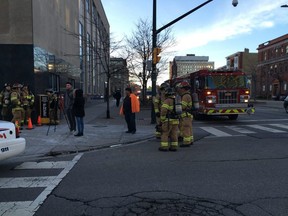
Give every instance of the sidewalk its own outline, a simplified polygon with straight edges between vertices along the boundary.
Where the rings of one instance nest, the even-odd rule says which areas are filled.
[[[114,100],[110,100],[110,119],[106,119],[107,107],[106,102],[93,101],[88,103],[85,109],[86,116],[84,118],[84,136],[80,137],[75,137],[69,130],[64,117],[61,121],[60,124],[55,127],[54,125],[50,126],[48,136],[47,133],[49,127],[48,125],[38,126],[33,125],[35,129],[29,130],[25,129],[21,130],[21,137],[26,138],[26,151],[19,157],[37,157],[51,155],[65,154],[91,150],[95,149],[104,148],[127,143],[132,143],[154,138],[155,125],[151,123],[151,108],[142,108],[140,112],[136,114],[136,122],[137,132],[134,134],[130,134],[124,133],[127,129],[126,123],[124,117],[119,115],[119,111],[120,107],[116,107],[116,104]]]

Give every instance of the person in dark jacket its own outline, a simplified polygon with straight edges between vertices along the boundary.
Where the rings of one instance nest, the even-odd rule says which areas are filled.
[[[70,82],[66,82],[66,91],[64,95],[64,109],[66,116],[67,114],[68,123],[67,121],[70,131],[71,132],[73,132],[73,134],[76,130],[76,126],[75,117],[73,111],[73,102],[74,104],[73,90],[72,83]]]
[[[84,127],[84,123],[85,109],[84,111],[85,100],[83,96],[83,90],[81,89],[76,89],[75,91],[75,95],[73,107],[73,112],[76,118],[78,133],[73,136],[83,136]]]
[[[122,98],[120,91],[121,90],[117,90],[113,95],[113,96],[116,100],[116,106],[119,107],[121,96]]]

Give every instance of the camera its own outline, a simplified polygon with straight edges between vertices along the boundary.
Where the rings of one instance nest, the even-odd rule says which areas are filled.
[[[238,4],[238,0],[233,0],[232,3],[232,4],[235,8]]]

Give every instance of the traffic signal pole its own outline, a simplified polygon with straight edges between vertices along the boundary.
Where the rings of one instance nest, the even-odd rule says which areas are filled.
[[[156,16],[157,14],[156,10],[157,4],[157,0],[153,0],[153,7],[152,26],[152,49],[153,53],[154,51],[157,47],[157,34],[161,32],[163,30],[177,22],[185,17],[199,9],[205,5],[213,1],[214,0],[208,0],[200,5],[194,8],[181,16],[180,16],[162,27],[157,30],[157,28],[156,24],[157,20]],[[153,99],[156,95],[156,91],[157,71],[157,67],[156,69],[157,60],[152,59],[152,70],[151,74],[152,86],[152,97]],[[151,119],[151,124],[155,124],[156,122],[156,117],[153,104],[152,102]],[[154,56],[151,58],[154,58],[155,55],[151,55]]]

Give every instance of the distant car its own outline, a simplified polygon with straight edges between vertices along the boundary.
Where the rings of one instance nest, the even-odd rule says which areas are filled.
[[[26,145],[26,141],[24,138],[20,138],[18,134],[16,134],[17,131],[15,126],[13,123],[5,121],[0,121],[0,160],[3,160],[17,155],[21,153],[25,150]]]

